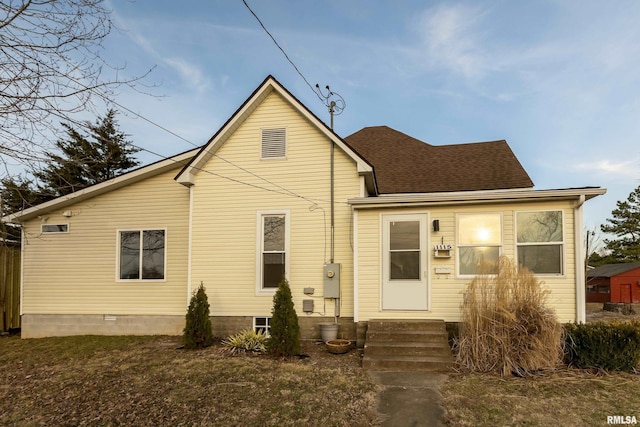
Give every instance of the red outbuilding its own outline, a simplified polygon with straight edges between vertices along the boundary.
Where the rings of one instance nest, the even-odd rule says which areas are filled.
[[[586,291],[586,302],[593,302],[634,303],[640,303],[640,263],[623,263],[619,264],[611,264],[600,266],[587,272]]]

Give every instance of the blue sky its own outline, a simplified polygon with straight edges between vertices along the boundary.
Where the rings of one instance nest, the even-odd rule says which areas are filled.
[[[588,0],[494,1],[286,1],[246,0],[312,85],[329,86],[346,100],[346,110],[334,120],[337,133],[344,137],[366,126],[386,125],[434,145],[506,139],[539,189],[596,186],[608,188],[608,193],[585,204],[585,225],[592,228],[606,221],[617,200],[624,200],[640,181],[640,2],[634,0],[605,2]],[[330,120],[325,107],[280,52],[240,0],[127,1],[108,0],[119,29],[105,42],[105,55],[113,64],[126,65],[125,74],[134,75],[156,65],[146,82],[160,85],[150,90],[158,98],[122,90],[116,101],[198,146],[206,142],[253,91],[271,73],[321,119]],[[132,115],[119,115],[120,128],[131,136],[134,143],[164,155],[174,155],[194,146]],[[141,152],[141,159],[147,164],[159,158]]]

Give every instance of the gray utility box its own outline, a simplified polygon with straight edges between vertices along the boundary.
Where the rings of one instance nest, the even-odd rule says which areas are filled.
[[[324,290],[323,297],[326,298],[340,298],[340,276],[341,264],[337,263],[331,263],[326,265],[325,263],[323,273],[324,271],[323,290]]]

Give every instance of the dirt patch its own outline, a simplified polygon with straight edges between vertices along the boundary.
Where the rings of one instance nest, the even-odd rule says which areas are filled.
[[[301,425],[312,426],[371,426],[379,423],[376,407],[377,386],[361,367],[360,352],[354,349],[342,355],[329,354],[323,343],[303,341],[301,356],[284,361],[265,355],[232,356],[224,352],[220,342],[203,350],[190,351],[181,349],[180,337],[74,337],[22,340],[16,337],[4,337],[0,342],[0,425],[176,425],[250,425],[273,426]]]

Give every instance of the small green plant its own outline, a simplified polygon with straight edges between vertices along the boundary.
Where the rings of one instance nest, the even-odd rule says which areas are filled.
[[[268,339],[267,335],[262,331],[255,331],[249,328],[244,330],[243,330],[237,334],[229,337],[223,341],[224,347],[232,354],[236,354],[245,352],[264,353],[267,351],[266,342],[267,344]]]
[[[270,324],[270,337],[267,344],[267,348],[269,353],[275,356],[289,357],[299,353],[300,349],[300,331],[297,314],[296,314],[290,288],[287,280],[283,278],[279,285],[273,299],[272,318]]]
[[[630,323],[620,322],[597,322],[589,324],[569,324],[565,326],[565,363],[584,369],[595,368],[599,369],[631,372],[637,370],[640,362],[640,322],[635,321]]]
[[[210,313],[210,307],[205,289],[202,281],[200,286],[192,296],[186,316],[186,324],[183,337],[185,349],[197,349],[210,346],[213,342],[212,329],[211,322],[209,317]]]

